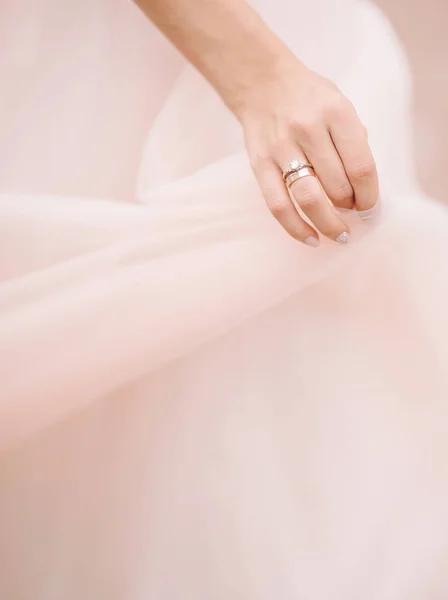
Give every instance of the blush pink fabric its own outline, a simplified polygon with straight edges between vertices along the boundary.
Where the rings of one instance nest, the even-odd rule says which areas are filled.
[[[365,2],[317,0],[316,18],[304,19],[310,4],[291,0],[253,2],[269,23],[308,64],[334,79],[353,100],[366,125],[382,176],[383,214],[367,221],[351,212],[352,242],[344,248],[327,241],[316,251],[288,238],[268,213],[250,169],[238,126],[214,92],[129,2],[122,0],[3,0],[0,24],[0,277],[0,596],[8,600],[179,600],[287,600],[305,597],[309,600],[440,600],[448,595],[447,377],[448,335],[446,258],[448,251],[447,211],[422,195],[413,175],[407,66],[390,27],[378,11]]]

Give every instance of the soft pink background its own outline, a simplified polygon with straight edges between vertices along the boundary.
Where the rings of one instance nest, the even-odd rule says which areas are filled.
[[[413,62],[415,122],[408,118],[408,71],[389,25],[369,3],[341,0],[252,0],[267,21],[306,63],[334,79],[354,103],[366,126],[385,187],[383,220],[363,222],[352,212],[351,243],[342,248],[326,241],[317,252],[288,238],[269,215],[248,165],[237,125],[198,73],[186,66],[127,0],[0,0],[0,83],[7,82],[0,94],[0,319],[0,598],[7,600],[291,600],[446,600],[448,596],[448,404],[447,342],[448,338],[448,211],[420,193],[407,159],[415,135],[420,179],[428,193],[444,200],[445,150],[445,99],[442,2],[380,0]]]
[[[392,22],[410,60],[414,82],[414,96],[415,130],[419,179],[427,193],[443,201],[447,201],[446,186],[446,170],[448,163],[448,78],[446,64],[448,49],[447,25],[448,21],[448,2],[444,0],[376,0],[376,3]]]

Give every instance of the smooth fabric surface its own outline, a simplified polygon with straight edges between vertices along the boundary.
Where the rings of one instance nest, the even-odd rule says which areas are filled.
[[[296,600],[443,600],[448,594],[447,368],[448,348],[447,284],[448,216],[446,209],[423,197],[413,176],[409,110],[410,88],[406,64],[388,23],[372,5],[348,0],[315,2],[318,18],[305,21],[302,1],[253,2],[266,20],[308,64],[334,79],[354,102],[367,128],[380,170],[384,210],[381,217],[364,221],[351,212],[352,242],[344,248],[327,241],[316,251],[290,240],[268,213],[247,161],[238,125],[206,82],[170,46],[133,6],[123,0],[8,0],[1,5],[0,318],[0,596],[9,600],[189,600]]]

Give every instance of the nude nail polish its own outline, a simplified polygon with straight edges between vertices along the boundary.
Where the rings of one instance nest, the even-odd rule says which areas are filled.
[[[319,239],[313,236],[310,236],[305,239],[305,244],[312,247],[317,247],[321,244],[320,243]]]

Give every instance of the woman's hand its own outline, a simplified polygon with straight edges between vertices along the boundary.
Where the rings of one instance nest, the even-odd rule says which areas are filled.
[[[309,163],[314,167],[317,177],[309,176],[298,179],[292,183],[290,190],[297,204],[317,230],[332,240],[344,242],[348,240],[349,228],[328,201],[339,207],[366,210],[375,206],[378,198],[378,182],[375,164],[367,139],[366,131],[359,119],[353,106],[333,83],[311,71],[293,58],[287,67],[284,63],[274,76],[267,77],[263,84],[248,91],[236,110],[244,128],[246,143],[252,166],[270,211],[291,236],[312,246],[318,246],[319,235],[300,215],[291,199],[282,175],[289,162],[295,159]]]
[[[378,187],[375,165],[368,145],[365,131],[353,107],[332,83],[306,68],[271,30],[245,0],[135,0],[140,7],[190,61],[196,66],[215,88],[243,125],[248,150],[253,168],[271,212],[293,237],[310,245],[318,245],[318,233],[302,219],[290,198],[282,173],[290,161],[296,159],[311,162],[318,177],[309,176],[298,179],[290,188],[301,210],[321,233],[334,240],[343,242],[348,240],[348,227],[335,213],[327,198],[336,206],[362,210],[372,208],[377,201]]]

